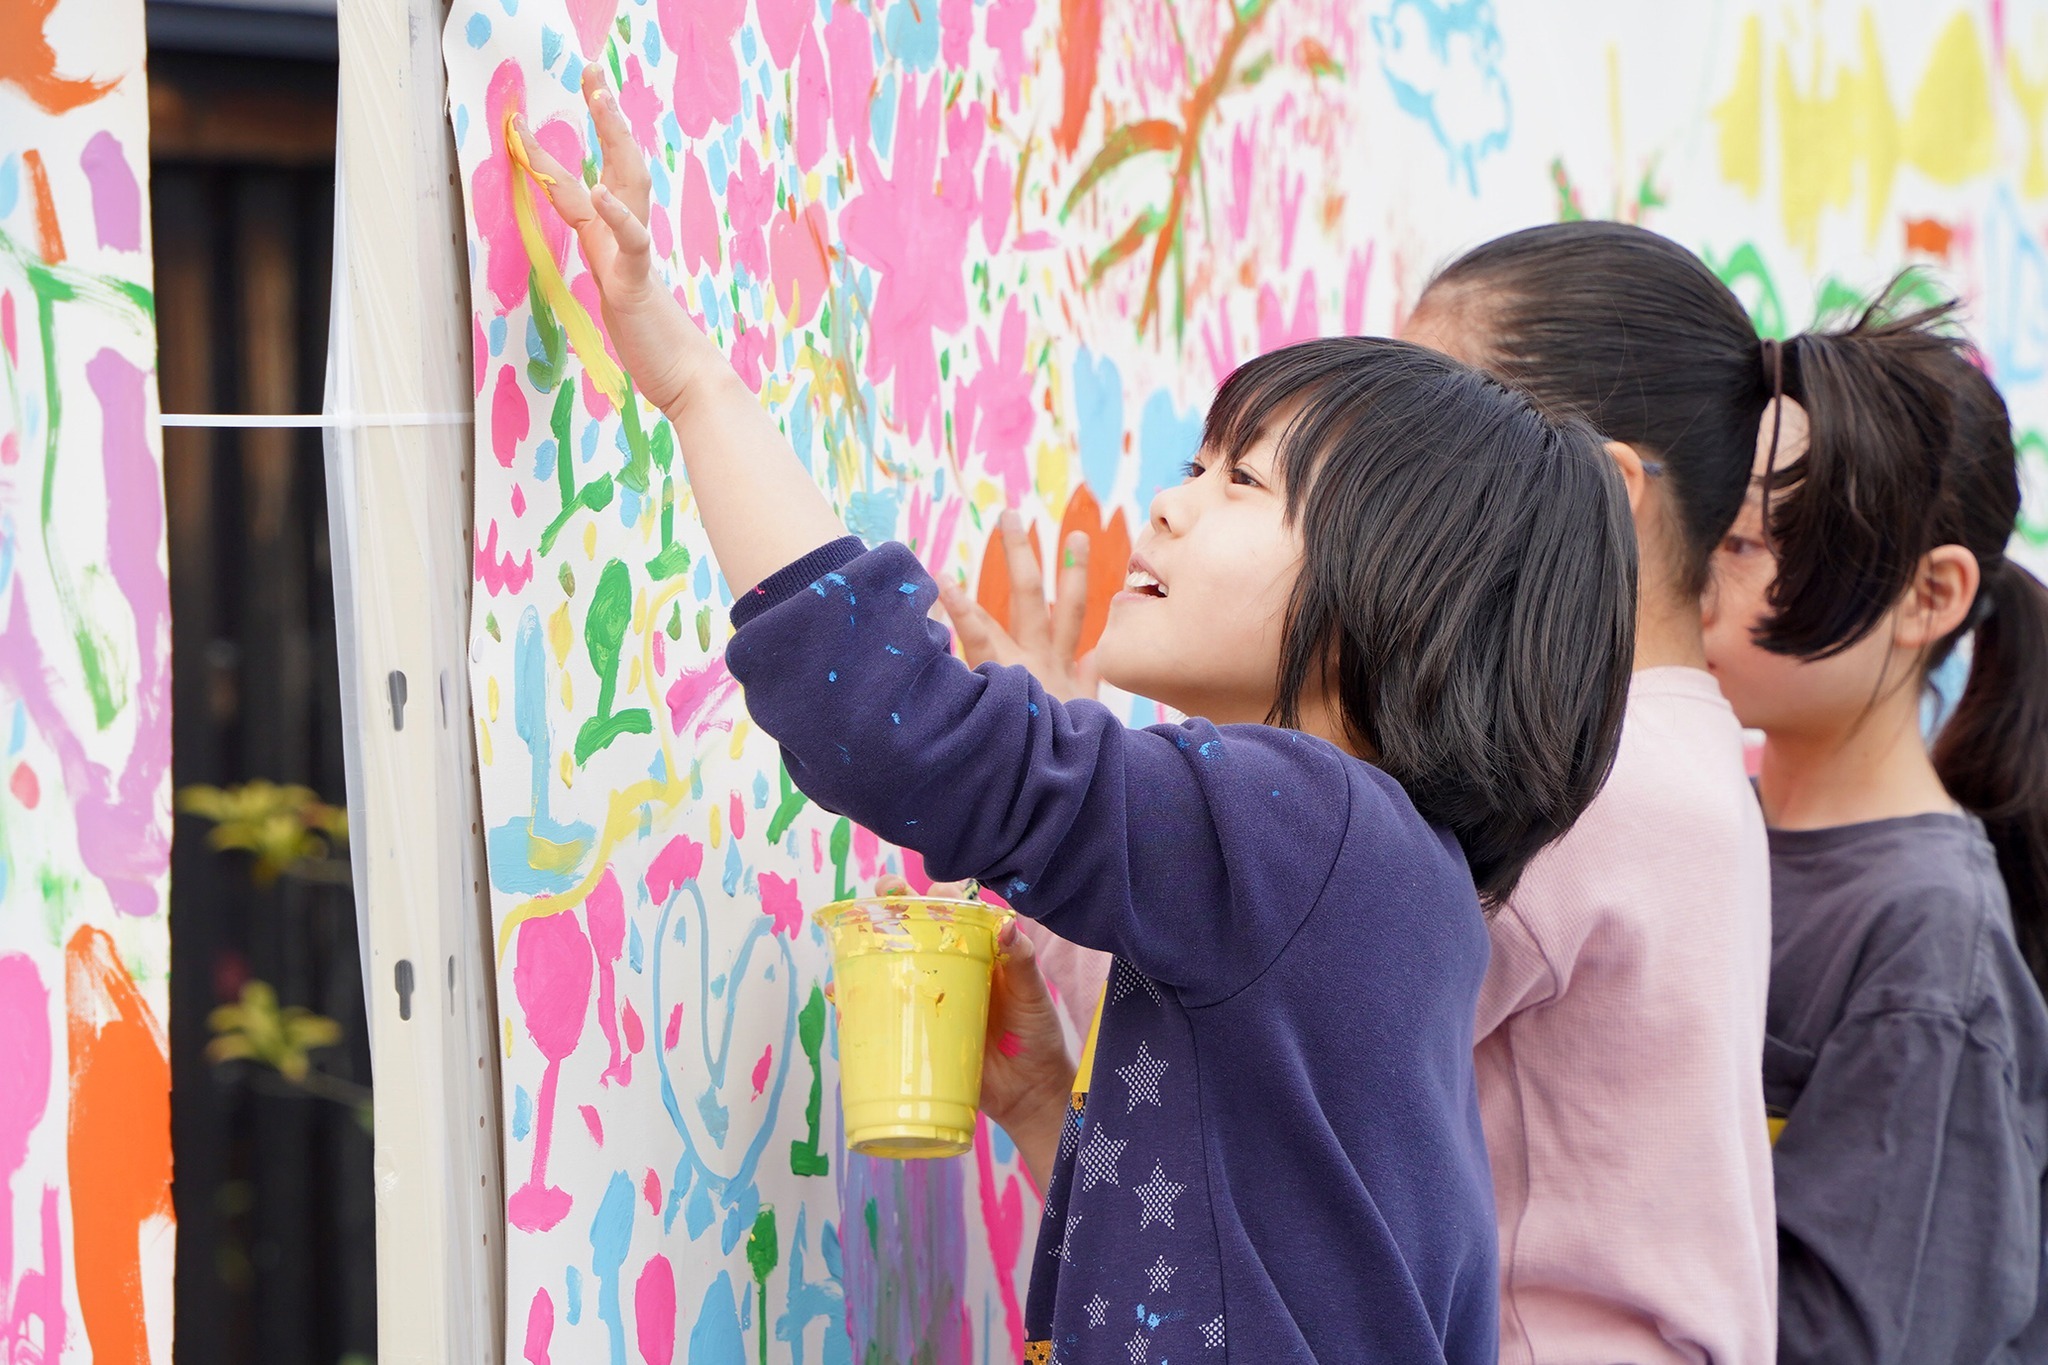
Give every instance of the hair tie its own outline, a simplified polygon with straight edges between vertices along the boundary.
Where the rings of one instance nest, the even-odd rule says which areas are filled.
[[[1783,378],[1784,345],[1776,338],[1766,337],[1760,341],[1760,358],[1770,380],[1773,424],[1760,493],[1762,534],[1766,548],[1776,550],[1771,527],[1769,504],[1780,441],[1784,395]]]

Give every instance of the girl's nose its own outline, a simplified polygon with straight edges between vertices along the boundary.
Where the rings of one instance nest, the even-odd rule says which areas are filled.
[[[1149,508],[1148,522],[1154,531],[1163,534],[1180,534],[1185,532],[1193,515],[1192,483],[1182,483],[1165,487],[1155,494]]]

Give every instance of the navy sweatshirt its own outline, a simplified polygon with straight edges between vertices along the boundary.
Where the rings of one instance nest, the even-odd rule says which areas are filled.
[[[1497,1237],[1472,1067],[1472,1026],[1489,943],[1469,871],[1453,836],[1425,821],[1387,774],[1308,735],[1264,726],[1127,728],[1097,703],[1054,701],[1023,668],[966,669],[928,614],[936,587],[907,548],[843,539],[782,570],[736,603],[728,662],[757,724],[781,742],[792,779],[819,804],[921,854],[936,878],[976,877],[1065,939],[1117,955],[1096,1032],[1092,1088],[1064,1130],[1034,1262],[1026,1319],[1035,1361],[1161,1365],[1224,1361],[1492,1365],[1497,1353]]]

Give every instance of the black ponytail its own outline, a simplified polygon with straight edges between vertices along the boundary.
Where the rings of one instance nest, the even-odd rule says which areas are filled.
[[[1628,444],[1661,469],[1678,522],[1676,575],[1680,591],[1692,596],[1705,588],[1712,554],[1740,510],[1750,483],[1759,422],[1773,393],[1754,326],[1736,295],[1696,254],[1656,233],[1619,222],[1580,221],[1531,227],[1489,241],[1458,258],[1436,276],[1417,303],[1416,315],[1454,319],[1470,344],[1462,357],[1532,395],[1548,410],[1580,414],[1607,439]]]
[[[2009,416],[1995,388],[1975,367],[1960,359],[1950,372],[1957,433],[1945,466],[1944,492],[1935,530],[1938,543],[1961,543],[1978,557],[1983,583],[1965,625],[1938,646],[1928,665],[1936,667],[1966,632],[1973,632],[1971,667],[1959,704],[1936,738],[1932,761],[1951,796],[1983,820],[2006,885],[2018,943],[2037,981],[2048,991],[2048,588],[2004,554],[2021,503],[2018,469]]]
[[[1768,530],[1779,567],[1768,599],[1773,612],[1755,638],[1766,650],[1808,659],[1826,658],[1860,641],[1885,617],[1911,582],[1921,556],[1936,543],[1952,421],[1952,382],[1967,365],[1958,340],[1941,330],[1955,312],[1952,302],[1898,316],[1892,310],[1904,281],[1897,281],[1847,329],[1804,334],[1782,344],[1783,394],[1803,406],[1810,432],[1804,451],[1775,454],[1764,482]]]

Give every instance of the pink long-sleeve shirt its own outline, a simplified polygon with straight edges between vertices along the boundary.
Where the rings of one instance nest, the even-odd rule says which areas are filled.
[[[1762,818],[1745,776],[1741,729],[1709,673],[1666,666],[1634,674],[1618,760],[1606,786],[1574,828],[1534,861],[1491,927],[1493,955],[1478,1007],[1475,1062],[1500,1224],[1502,1365],[1603,1365],[1608,1362],[1763,1365],[1774,1358],[1777,1266],[1771,1160],[1760,1078],[1771,941],[1768,849]]]

